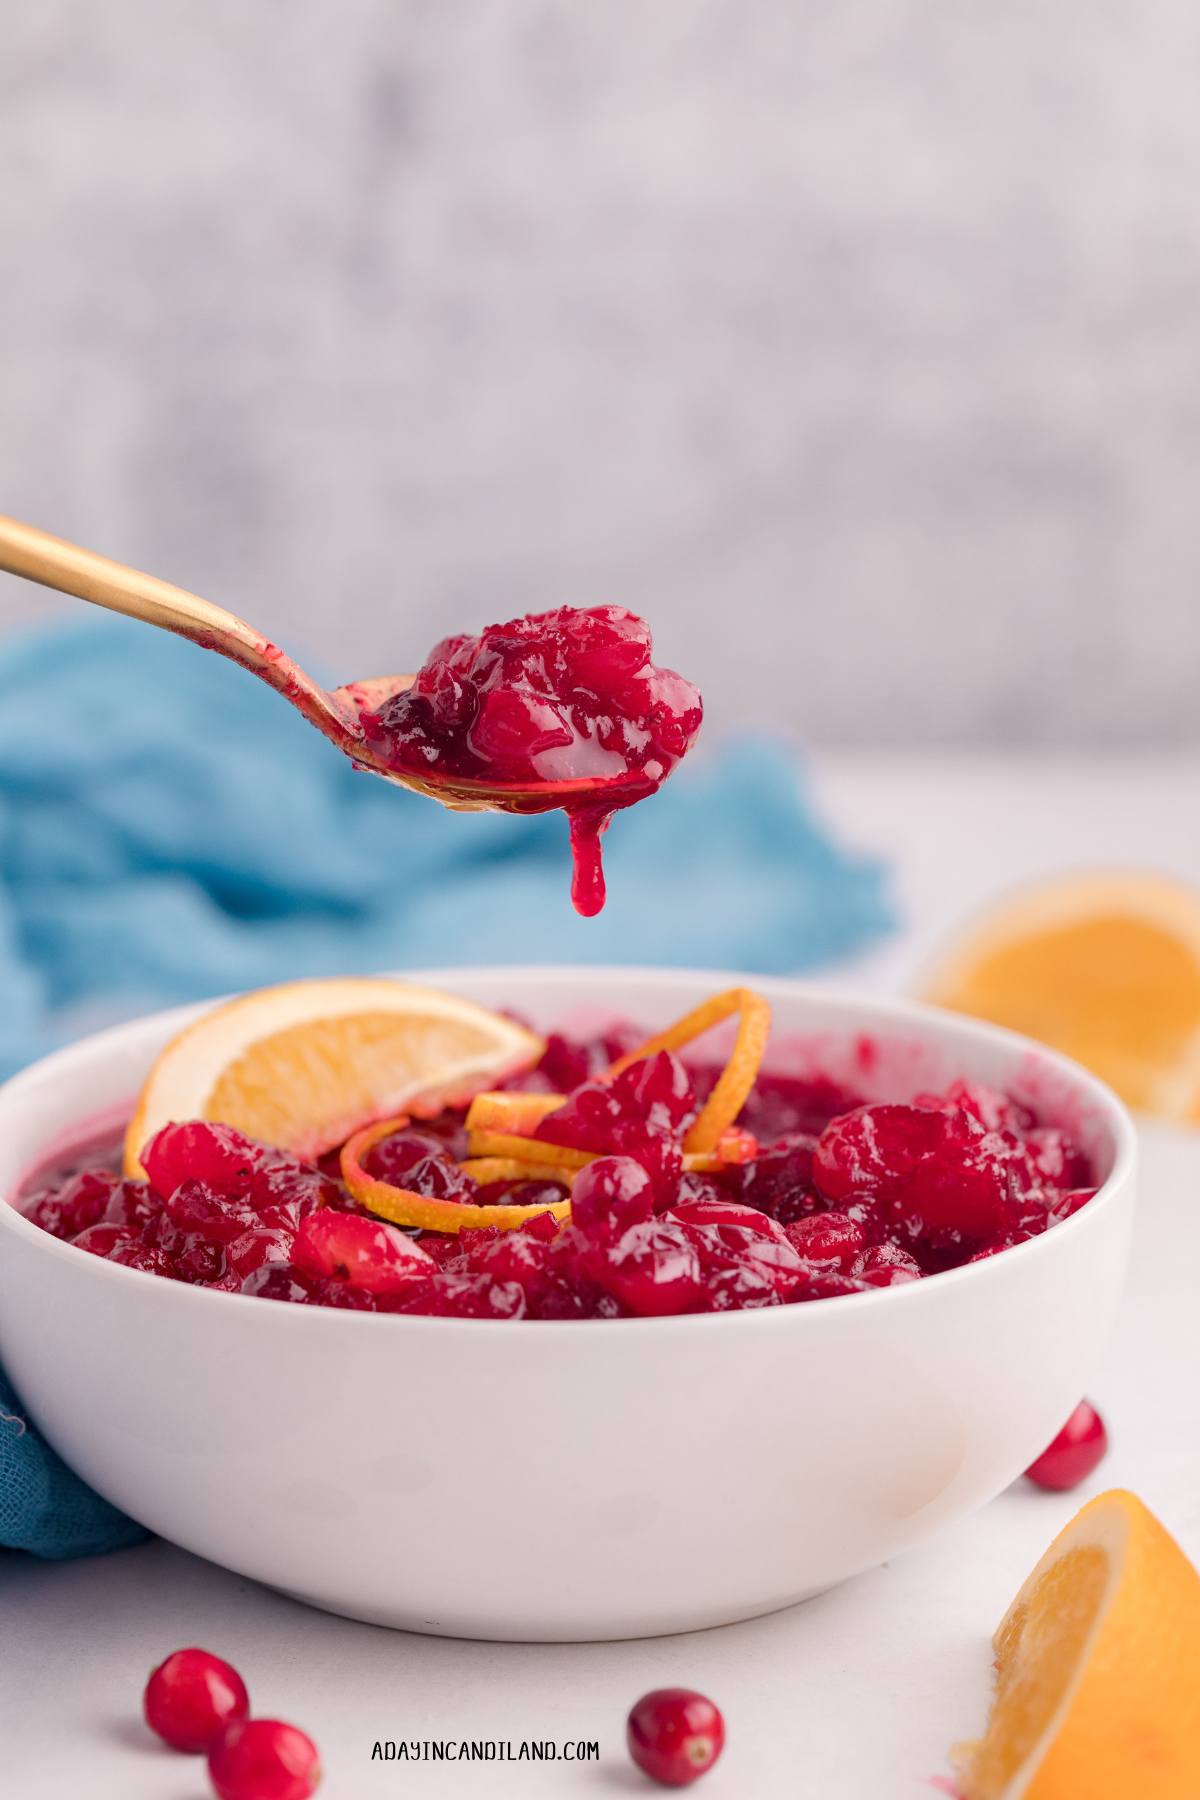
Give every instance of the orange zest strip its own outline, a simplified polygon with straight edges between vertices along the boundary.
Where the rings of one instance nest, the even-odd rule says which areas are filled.
[[[514,1135],[531,1135],[545,1117],[563,1105],[567,1096],[560,1094],[543,1094],[498,1091],[477,1094],[470,1104],[465,1118],[468,1132],[495,1132]]]
[[[404,1116],[376,1123],[355,1134],[342,1148],[340,1159],[342,1177],[353,1197],[376,1215],[398,1225],[451,1234],[492,1225],[504,1231],[517,1228],[531,1218],[547,1212],[562,1220],[570,1213],[570,1200],[530,1206],[474,1205],[429,1198],[370,1176],[362,1165],[373,1146],[406,1127],[410,1120]]]
[[[736,1039],[729,1060],[700,1112],[684,1137],[684,1150],[704,1152],[713,1150],[724,1130],[732,1126],[754,1085],[765,1052],[770,1026],[770,1006],[762,996],[747,988],[732,988],[714,996],[612,1064],[604,1078],[612,1080],[634,1063],[663,1050],[675,1052],[735,1014],[740,1015]]]
[[[589,1164],[603,1157],[621,1154],[613,1150],[570,1151],[560,1146],[544,1145],[539,1140],[513,1139],[511,1143],[533,1148],[535,1160],[525,1155],[501,1154],[491,1151],[467,1157],[459,1166],[480,1183],[502,1180],[559,1180],[568,1184]],[[758,1144],[748,1133],[723,1134],[714,1152],[684,1154],[683,1169],[691,1173],[721,1173],[733,1165],[752,1161]],[[546,1150],[557,1151],[554,1162],[539,1153]],[[493,1145],[500,1141],[493,1135],[487,1139]]]
[[[769,1004],[753,990],[738,988],[718,994],[614,1062],[600,1079],[609,1082],[637,1062],[662,1050],[676,1051],[735,1014],[741,1015],[733,1050],[707,1101],[684,1137],[684,1152],[716,1159],[709,1168],[753,1161],[759,1150],[755,1138],[733,1124],[755,1084],[771,1027]],[[471,1155],[560,1164],[574,1168],[583,1167],[593,1156],[534,1137],[537,1127],[564,1104],[565,1095],[495,1091],[478,1094],[471,1102],[467,1115]],[[699,1167],[689,1159],[687,1167]]]
[[[499,1182],[535,1180],[539,1181],[558,1180],[568,1187],[579,1170],[558,1165],[554,1166],[519,1159],[494,1156],[481,1156],[464,1159],[458,1166],[468,1175],[481,1185]]]
[[[473,1131],[469,1138],[469,1153],[471,1157],[495,1157],[511,1158],[541,1165],[557,1165],[578,1171],[605,1151],[590,1152],[555,1144],[546,1140],[526,1136],[512,1135],[488,1131]]]

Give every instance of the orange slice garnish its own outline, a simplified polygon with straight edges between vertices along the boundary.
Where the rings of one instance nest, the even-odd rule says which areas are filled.
[[[1021,1589],[995,1635],[996,1693],[984,1738],[955,1751],[962,1800],[1187,1800],[1200,1795],[1200,1574],[1150,1511],[1132,1493],[1115,1489],[1091,1499],[1060,1533]]]
[[[125,1142],[125,1173],[140,1177],[142,1148],[164,1124],[196,1119],[226,1124],[251,1137],[309,1158],[337,1145],[366,1121],[413,1110],[420,1099],[426,1112],[498,1081],[504,1074],[530,1066],[541,1056],[542,1040],[513,1021],[454,995],[397,980],[357,978],[302,981],[262,989],[210,1010],[176,1036],[160,1054],[143,1087]]]
[[[372,1212],[394,1224],[450,1234],[491,1225],[501,1230],[515,1229],[532,1218],[548,1212],[560,1220],[569,1214],[570,1200],[536,1205],[476,1205],[427,1197],[371,1176],[362,1163],[375,1144],[408,1127],[408,1117],[399,1117],[371,1125],[356,1133],[343,1147],[340,1156],[341,1175],[351,1195]]]

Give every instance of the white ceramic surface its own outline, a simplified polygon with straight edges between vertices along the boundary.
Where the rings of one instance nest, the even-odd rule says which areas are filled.
[[[542,1640],[635,1636],[715,1625],[786,1605],[885,1559],[999,1492],[1046,1443],[1083,1390],[1118,1301],[1132,1220],[1134,1153],[1131,1123],[1111,1094],[1076,1066],[996,1029],[905,1003],[839,997],[784,980],[757,980],[774,1005],[778,1054],[839,1068],[874,1097],[901,1098],[960,1072],[1016,1089],[1079,1130],[1108,1180],[1089,1207],[1040,1239],[971,1267],[895,1289],[742,1315],[560,1325],[429,1320],[296,1308],[184,1287],[79,1254],[0,1205],[0,1352],[32,1413],[59,1451],[106,1495],[169,1539],[231,1568],[347,1615],[443,1635]],[[101,1033],[28,1069],[0,1089],[0,1194],[79,1119],[130,1098],[155,1052],[194,1008]],[[658,1025],[731,978],[720,975],[599,969],[431,972],[420,977],[551,1023],[589,1008]]]

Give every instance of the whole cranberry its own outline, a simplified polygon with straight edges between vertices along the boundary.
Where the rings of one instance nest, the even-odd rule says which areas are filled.
[[[526,1315],[526,1300],[523,1288],[515,1282],[494,1281],[489,1274],[462,1270],[442,1270],[426,1282],[413,1283],[403,1292],[377,1295],[378,1310],[409,1313],[427,1316],[506,1320],[520,1319]]]
[[[825,1212],[795,1221],[785,1228],[788,1241],[804,1261],[817,1267],[848,1270],[864,1248],[864,1235],[860,1226],[853,1220],[838,1212]]]
[[[346,1281],[333,1278],[320,1278],[313,1283],[311,1294],[312,1304],[347,1310],[376,1311],[376,1296],[367,1289]]]
[[[147,1725],[174,1750],[196,1753],[207,1750],[215,1737],[230,1723],[248,1717],[249,1697],[243,1679],[230,1664],[201,1648],[178,1649],[153,1670],[144,1689],[143,1708]]]
[[[811,1211],[816,1204],[812,1181],[813,1153],[817,1140],[809,1134],[796,1133],[768,1146],[753,1160],[737,1169],[729,1178],[745,1202],[787,1224]]]
[[[592,1242],[613,1239],[631,1225],[649,1220],[653,1215],[654,1194],[651,1179],[640,1163],[628,1157],[600,1157],[581,1171],[573,1183],[571,1216],[573,1224]]]
[[[724,1747],[725,1731],[722,1715],[713,1702],[698,1692],[682,1688],[666,1688],[648,1692],[634,1705],[627,1720],[627,1745],[633,1761],[645,1773],[662,1785],[676,1787],[688,1785],[713,1766]]]
[[[1066,1190],[1084,1186],[1092,1177],[1089,1161],[1064,1130],[1051,1127],[1039,1127],[1026,1132],[1014,1162],[1014,1173],[1024,1177],[1026,1184]]]
[[[432,1133],[412,1129],[396,1132],[381,1140],[367,1154],[363,1164],[368,1174],[376,1178],[403,1187],[409,1185],[407,1178],[415,1166],[426,1158],[439,1156],[443,1147]]]
[[[659,1218],[635,1224],[614,1240],[586,1246],[578,1258],[578,1271],[635,1315],[664,1316],[698,1310],[704,1304],[705,1284],[699,1254],[686,1226]]]
[[[613,1084],[613,1090],[619,1097],[622,1105],[652,1134],[678,1134],[695,1116],[697,1110],[690,1077],[680,1060],[669,1052],[661,1051],[635,1062]]]
[[[302,1304],[310,1302],[313,1287],[306,1277],[290,1263],[272,1261],[263,1263],[244,1278],[240,1291],[244,1294],[285,1302]]]
[[[846,1203],[866,1191],[879,1197],[900,1228],[913,1235],[951,1234],[958,1239],[985,1239],[1004,1224],[1010,1147],[999,1133],[986,1131],[968,1111],[934,1112],[904,1105],[883,1104],[863,1107],[833,1120],[821,1135],[814,1155],[813,1172],[817,1187],[833,1204]]]
[[[209,1776],[220,1800],[306,1800],[317,1788],[322,1775],[317,1747],[307,1735],[288,1723],[270,1719],[241,1719],[231,1724],[214,1740],[208,1755]]]
[[[292,1230],[255,1226],[238,1237],[230,1244],[226,1253],[229,1268],[237,1274],[239,1281],[267,1263],[291,1261],[296,1235]]]
[[[115,1245],[108,1253],[108,1259],[125,1266],[170,1279],[174,1273],[171,1263],[161,1251],[144,1243],[140,1238],[132,1237]]]
[[[1071,1216],[1090,1201],[1098,1190],[1091,1188],[1081,1188],[1058,1194],[1047,1211],[1047,1224],[1056,1224]]]
[[[244,1202],[223,1195],[202,1181],[186,1177],[165,1200],[164,1211],[171,1222],[182,1232],[193,1235],[215,1244],[228,1245],[257,1223],[257,1213]]]
[[[294,1259],[297,1268],[311,1280],[331,1278],[350,1282],[376,1293],[396,1293],[431,1276],[435,1268],[432,1257],[412,1238],[386,1222],[325,1207],[305,1217],[296,1236]]]
[[[919,1262],[900,1246],[885,1243],[867,1248],[854,1266],[854,1272],[864,1281],[871,1285],[883,1287],[903,1284],[923,1277]]]
[[[712,1311],[782,1303],[797,1296],[809,1273],[778,1222],[752,1208],[724,1200],[696,1199],[682,1202],[662,1217],[662,1222],[683,1226],[699,1257]]]
[[[178,1280],[194,1284],[214,1281],[224,1273],[227,1265],[223,1246],[195,1233],[183,1231],[166,1218],[162,1221],[153,1220],[143,1234],[143,1242],[150,1241],[168,1258],[173,1275]]]
[[[98,1223],[87,1227],[71,1240],[76,1247],[103,1258],[110,1258],[118,1248],[128,1246],[137,1242],[137,1235],[126,1226]]]
[[[109,1200],[118,1183],[118,1177],[106,1171],[84,1171],[72,1178],[63,1188],[44,1192],[32,1199],[25,1207],[26,1216],[46,1231],[64,1240],[75,1238],[103,1217]]]
[[[137,1232],[161,1212],[161,1201],[146,1182],[126,1179],[122,1181],[112,1192],[103,1215],[105,1223],[123,1225]]]
[[[913,1105],[931,1110],[968,1112],[986,1130],[1024,1131],[1035,1124],[1035,1117],[1029,1108],[1009,1094],[981,1083],[960,1079],[952,1082],[942,1095],[919,1095],[913,1100]]]
[[[1062,1429],[1047,1448],[1025,1472],[1026,1478],[1035,1485],[1050,1491],[1064,1491],[1074,1488],[1088,1477],[1103,1459],[1108,1447],[1107,1431],[1099,1414],[1086,1399],[1076,1407]]]
[[[214,1190],[227,1193],[244,1192],[257,1172],[272,1152],[228,1126],[200,1121],[188,1121],[165,1125],[143,1148],[142,1161],[153,1187],[165,1200],[187,1179],[199,1180]]]

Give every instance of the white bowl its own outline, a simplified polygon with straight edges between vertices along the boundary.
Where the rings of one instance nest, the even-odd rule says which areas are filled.
[[[74,1251],[0,1203],[0,1354],[31,1413],[60,1454],[110,1500],[183,1547],[324,1608],[373,1622],[441,1635],[548,1641],[642,1636],[711,1626],[778,1609],[878,1563],[997,1494],[1043,1449],[1082,1394],[1119,1300],[1134,1203],[1134,1138],[1127,1114],[1110,1092],[1077,1066],[1012,1034],[914,1004],[834,996],[787,980],[756,980],[774,1005],[776,1058],[814,1059],[878,1098],[904,1098],[962,1073],[1012,1089],[1079,1133],[1105,1179],[1100,1194],[1068,1222],[1009,1252],[911,1285],[756,1312],[615,1322],[507,1323],[370,1315],[284,1305],[177,1284]],[[89,1038],[27,1069],[0,1089],[0,1194],[11,1194],[22,1175],[88,1115],[130,1100],[155,1054],[196,1008],[151,1017]],[[736,976],[588,968],[422,973],[419,978],[525,1014],[544,1027],[589,1008],[657,1027]]]

